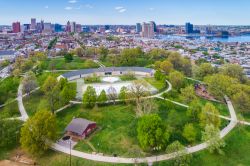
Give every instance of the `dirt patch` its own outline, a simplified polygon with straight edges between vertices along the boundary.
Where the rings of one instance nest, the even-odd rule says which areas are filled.
[[[31,165],[36,165],[36,161],[29,155],[27,153],[20,149],[15,149],[17,150],[13,151],[10,158],[11,162],[16,163],[16,164],[20,164],[20,166],[21,166],[26,165],[24,166]],[[19,166],[19,165],[17,165],[18,166]]]

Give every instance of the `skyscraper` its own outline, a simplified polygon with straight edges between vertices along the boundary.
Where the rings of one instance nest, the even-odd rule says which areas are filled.
[[[187,24],[186,22],[185,28],[186,34],[194,33],[193,32],[193,24],[192,24],[188,22]]]
[[[71,26],[69,21],[68,20],[65,30],[67,32],[71,32]]]
[[[31,18],[31,23],[30,30],[36,30],[36,19],[35,18]]]
[[[70,25],[71,31],[72,33],[76,32],[76,22],[71,22]]]
[[[76,31],[77,33],[81,33],[82,32],[82,28],[81,24],[76,24]]]
[[[142,37],[147,38],[153,38],[154,36],[154,27],[152,23],[144,23],[146,22],[142,23],[142,34],[141,32]]]
[[[157,32],[157,27],[155,22],[154,21],[150,21],[150,24],[152,24],[154,31],[155,32]]]
[[[56,25],[54,27],[56,28],[54,28],[55,32],[62,32],[62,25],[58,24],[54,24]]]
[[[136,33],[140,33],[142,31],[142,27],[140,23],[136,23]]]
[[[20,22],[14,22],[12,25],[13,33],[17,33],[21,32],[21,27]]]
[[[52,33],[52,27],[51,23],[44,23],[44,28],[43,33]]]

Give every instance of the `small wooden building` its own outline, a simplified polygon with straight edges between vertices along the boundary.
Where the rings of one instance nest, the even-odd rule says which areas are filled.
[[[74,118],[66,128],[65,131],[67,136],[70,136],[72,140],[76,140],[76,141],[84,139],[86,137],[97,128],[96,123],[85,119],[79,118]]]

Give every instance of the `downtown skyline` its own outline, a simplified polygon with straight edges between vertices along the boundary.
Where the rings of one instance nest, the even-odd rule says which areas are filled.
[[[19,21],[22,23],[29,23],[31,18],[37,18],[37,21],[42,19],[49,22],[64,24],[69,20],[78,22],[82,24],[91,25],[104,24],[131,25],[137,22],[145,22],[149,20],[153,20],[159,24],[169,24],[182,25],[186,22],[191,22],[197,25],[205,25],[209,24],[214,25],[249,25],[250,23],[249,19],[250,13],[246,12],[250,10],[250,2],[242,0],[238,1],[228,0],[229,1],[223,0],[219,1],[212,0],[208,2],[200,2],[197,0],[191,0],[189,1],[181,0],[177,2],[158,0],[153,1],[145,0],[146,1],[139,0],[135,2],[131,0],[109,0],[105,1],[97,0],[57,0],[51,1],[45,0],[41,1],[29,0],[24,1],[14,0],[2,0],[0,14],[2,17],[0,20],[0,25],[9,25],[15,21]]]

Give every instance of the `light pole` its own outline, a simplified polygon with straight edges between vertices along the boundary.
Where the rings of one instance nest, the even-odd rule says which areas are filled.
[[[70,166],[71,166],[71,139],[70,141]]]

